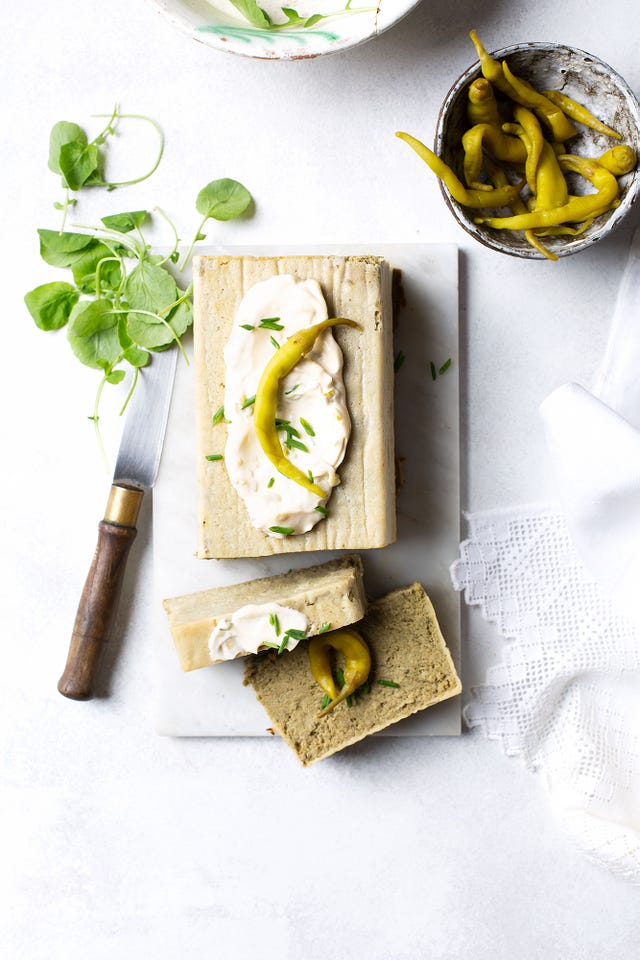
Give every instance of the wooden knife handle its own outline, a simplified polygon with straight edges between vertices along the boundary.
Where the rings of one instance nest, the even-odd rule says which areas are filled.
[[[93,696],[93,685],[101,653],[110,636],[115,620],[128,555],[137,533],[136,522],[143,495],[142,489],[113,484],[104,518],[98,526],[98,541],[79,605],[73,630],[66,666],[58,684],[59,692],[70,699],[87,700]]]

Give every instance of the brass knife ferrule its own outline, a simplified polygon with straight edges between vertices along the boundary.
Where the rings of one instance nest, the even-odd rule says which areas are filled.
[[[104,517],[105,521],[123,526],[135,527],[144,494],[142,489],[134,487],[122,486],[118,484],[112,484]]]

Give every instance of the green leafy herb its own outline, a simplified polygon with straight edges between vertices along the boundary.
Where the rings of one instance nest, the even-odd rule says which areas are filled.
[[[437,375],[437,371],[435,365],[433,361],[430,362],[430,367],[432,380],[436,380]]]
[[[377,681],[379,685],[392,688],[399,688],[400,685],[396,682],[384,679],[378,679]]]
[[[315,510],[322,514],[322,515],[326,517],[329,516],[329,512],[325,507],[321,505],[316,505]]]
[[[121,113],[117,107],[107,117],[103,130],[91,141],[80,125],[66,121],[55,124],[50,134],[48,167],[61,177],[66,201],[54,205],[65,213],[61,230],[38,229],[41,256],[50,266],[71,269],[74,282],[57,281],[43,284],[26,294],[25,303],[36,324],[43,330],[56,330],[67,325],[69,344],[81,362],[102,372],[91,417],[101,446],[98,424],[100,399],[104,385],[122,383],[128,369],[133,376],[122,410],[124,410],[137,383],[139,369],[150,361],[150,351],[165,349],[175,342],[185,355],[180,339],[192,323],[192,287],[180,287],[166,266],[178,261],[178,236],[176,228],[159,207],[155,211],[171,228],[175,242],[169,256],[154,256],[141,231],[150,216],[147,210],[134,210],[104,215],[100,224],[66,231],[63,224],[69,207],[79,202],[70,195],[91,187],[113,188],[145,180],[158,167],[164,148],[163,134],[155,120],[143,115]],[[104,179],[105,144],[125,119],[151,124],[159,137],[159,149],[153,166],[142,176],[126,181],[115,182]],[[252,199],[247,190],[235,180],[214,180],[197,195],[196,207],[205,219],[230,220],[246,210]],[[197,240],[202,238],[200,228],[181,264],[185,266]],[[216,425],[225,415],[222,407],[211,420]],[[221,454],[207,459],[222,459]]]
[[[293,528],[281,526],[274,525],[274,526],[269,527],[269,531],[275,533],[285,536],[291,535],[295,532]]]
[[[189,248],[182,261],[179,269],[184,269],[190,258],[196,242],[205,238],[202,229],[208,219],[214,219],[220,221],[227,221],[237,218],[247,210],[252,200],[251,194],[240,182],[229,178],[223,178],[209,182],[198,194],[196,200],[196,208],[203,218],[198,227]]]
[[[327,622],[329,623],[325,623],[318,631],[318,634],[322,634],[331,630],[332,625],[331,622]]]
[[[244,400],[241,406],[241,409],[245,409],[255,404],[256,399],[256,395],[254,395]]]
[[[442,365],[439,369],[438,372],[439,375],[442,375],[448,370],[452,363],[452,359],[448,358]]]
[[[270,625],[274,628],[276,636],[280,636],[280,632],[279,619],[277,614],[271,613],[269,616]]]
[[[40,286],[26,294],[24,299],[27,307],[37,326],[43,330],[53,330],[58,329],[66,325],[72,310],[79,298],[79,293],[76,288],[66,282],[54,281]]]
[[[273,346],[277,351],[280,347],[280,345],[276,339],[272,336],[270,336],[270,341]]]
[[[224,419],[224,406],[220,406],[217,411],[213,414],[212,421],[212,425],[216,425]]]
[[[253,26],[264,29],[268,28],[271,24],[270,16],[261,8],[255,0],[230,0],[233,5]]]
[[[271,477],[267,485],[267,487],[268,489],[272,487],[273,486],[275,482],[275,478],[273,477]]]
[[[293,628],[289,628],[285,633],[286,636],[292,639],[299,641],[306,639],[306,632],[303,630]]]
[[[275,317],[273,318],[264,318],[260,320],[258,326],[263,329],[268,329],[278,331],[284,330],[284,326],[279,322],[280,318]]]
[[[253,325],[249,324],[240,324],[241,328],[246,330],[248,331],[252,331],[255,329]]]
[[[309,453],[309,449],[305,444],[294,438],[289,434],[287,438],[286,445],[291,449],[297,449],[305,453]]]
[[[300,422],[303,428],[308,435],[315,438],[315,432],[310,423],[304,418],[300,417]]]
[[[223,454],[208,454],[210,455],[206,455],[205,459],[208,461],[214,462],[216,461],[220,461],[224,459]]]
[[[309,469],[307,474],[311,483],[314,483],[314,477],[311,470]]]
[[[405,361],[406,357],[401,349],[396,356],[394,362],[394,372],[397,373],[400,369]]]
[[[279,655],[283,653],[286,649],[288,645],[290,637],[288,632],[284,634],[284,635],[279,647],[278,652]]]
[[[358,13],[365,11],[372,12],[377,8],[373,7],[365,7],[355,8],[351,7],[352,0],[348,0],[343,8],[326,14],[315,13],[309,16],[301,16],[294,8],[282,7],[281,11],[287,20],[281,23],[274,23],[267,12],[254,0],[231,0],[234,7],[255,27],[265,30],[281,30],[293,27],[311,28],[321,21],[334,17]]]

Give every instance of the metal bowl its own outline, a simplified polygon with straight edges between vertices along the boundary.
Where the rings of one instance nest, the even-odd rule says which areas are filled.
[[[584,105],[597,117],[622,135],[620,142],[578,124],[578,135],[569,141],[568,148],[571,153],[594,158],[619,142],[625,143],[639,151],[640,105],[628,85],[610,66],[585,51],[559,44],[543,43],[526,43],[509,46],[491,53],[496,60],[507,60],[514,74],[527,80],[538,90],[557,89]],[[482,75],[477,61],[459,77],[445,99],[439,113],[434,151],[453,169],[464,183],[461,139],[469,124],[466,115],[468,85]],[[623,220],[637,201],[640,193],[640,172],[637,168],[619,179],[620,204],[617,208],[595,219],[581,236],[545,238],[545,246],[560,257],[584,250],[613,231]],[[444,199],[459,224],[475,239],[494,250],[514,256],[542,260],[542,255],[527,242],[522,231],[497,230],[474,222],[480,211],[464,208],[453,199],[441,183]],[[571,193],[589,193],[593,188],[581,178],[574,175],[569,180]],[[499,104],[503,95],[496,92]],[[508,215],[508,211],[501,211],[500,215]]]

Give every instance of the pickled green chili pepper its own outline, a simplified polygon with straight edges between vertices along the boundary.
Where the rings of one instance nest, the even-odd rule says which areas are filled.
[[[619,133],[599,120],[585,107],[559,91],[552,90],[543,91],[545,97],[562,110],[565,115],[573,120],[602,134],[621,140],[622,138]]]
[[[276,416],[280,382],[300,361],[312,348],[318,335],[325,329],[340,324],[360,328],[354,321],[342,318],[330,318],[293,334],[275,353],[264,369],[256,391],[253,416],[256,433],[263,451],[279,472],[322,499],[326,498],[328,494],[285,456],[276,427]]]
[[[635,151],[630,146],[624,145],[618,145],[605,152],[599,157],[593,159],[616,176],[621,176],[630,172],[635,168],[637,161],[637,157]]]
[[[475,30],[471,30],[469,34],[477,53],[480,63],[483,76],[494,86],[500,91],[513,99],[514,92],[505,76],[501,65],[498,61],[494,60],[486,50],[480,40]]]
[[[536,209],[526,214],[504,217],[477,218],[475,223],[483,223],[495,229],[527,230],[562,225],[566,223],[581,223],[586,220],[598,216],[607,211],[616,200],[618,193],[618,184],[614,175],[594,161],[572,155],[565,155],[558,159],[562,170],[576,172],[588,179],[596,188],[597,193],[584,196],[570,196],[566,204],[549,209]]]
[[[368,646],[356,630],[348,627],[315,636],[309,641],[308,650],[310,667],[314,678],[321,688],[332,701],[319,713],[319,717],[323,717],[354,693],[368,678],[371,667],[371,658]],[[343,672],[344,684],[339,692],[336,688],[331,661],[331,650],[342,653],[345,659]]]
[[[527,152],[525,164],[525,174],[528,185],[532,192],[536,192],[536,177],[543,146],[543,134],[538,120],[534,113],[527,108],[517,104],[514,107],[514,118],[521,126],[527,138],[525,145]]]
[[[485,148],[496,160],[514,164],[526,163],[527,155],[526,148],[518,138],[507,134],[499,127],[484,123],[477,124],[464,133],[462,140],[462,144],[464,152],[464,172],[466,183],[473,188],[477,183],[481,173]]]
[[[488,191],[466,188],[450,168],[434,153],[420,141],[409,134],[404,132],[396,132],[397,136],[409,145],[444,183],[455,200],[461,204],[474,208],[480,208],[510,206],[514,198],[519,194],[522,184],[510,185]]]
[[[550,251],[541,242],[537,233],[532,230],[526,230],[524,233],[526,241],[546,258],[553,261],[558,261],[558,256]],[[487,160],[485,164],[487,169],[488,174],[494,186],[501,186],[507,182],[505,171],[492,161]],[[510,206],[515,214],[522,214],[528,212],[527,208],[519,196]]]
[[[510,94],[512,99],[523,106],[532,110],[551,130],[555,140],[562,141],[569,139],[577,134],[577,130],[564,114],[561,109],[537,91],[526,81],[515,76],[511,71],[506,61],[502,63],[503,72],[512,90]]]
[[[492,84],[485,77],[481,77],[471,83],[468,90],[467,116],[472,126],[479,123],[487,123],[499,127],[501,123],[496,100]]]

